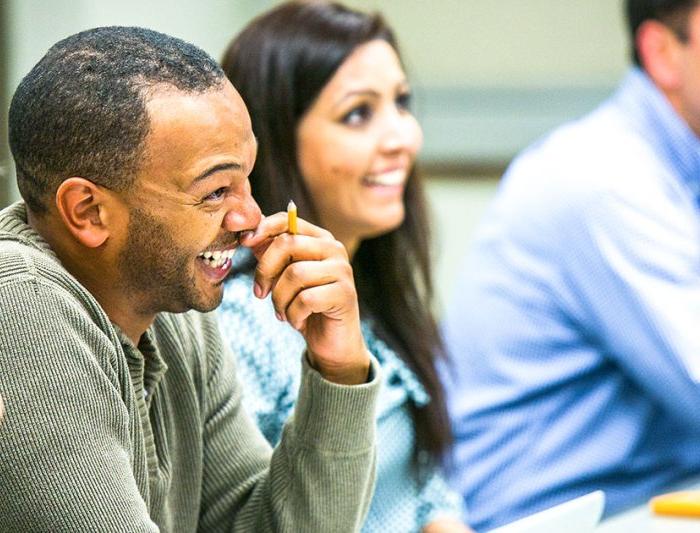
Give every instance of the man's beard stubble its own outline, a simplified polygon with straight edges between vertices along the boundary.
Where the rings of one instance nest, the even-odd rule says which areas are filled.
[[[119,259],[119,267],[125,291],[132,293],[139,312],[146,314],[154,314],[160,312],[183,312],[193,309],[203,312],[212,311],[220,302],[220,297],[214,302],[209,301],[197,288],[192,269],[194,260],[192,253],[180,249],[172,238],[172,233],[166,225],[150,214],[138,208],[131,207],[127,241]]]

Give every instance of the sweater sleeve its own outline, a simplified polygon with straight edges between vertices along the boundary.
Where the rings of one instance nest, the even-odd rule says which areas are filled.
[[[129,429],[133,421],[122,398],[122,386],[113,365],[119,364],[114,346],[109,339],[89,318],[74,299],[68,297],[56,286],[27,277],[19,280],[5,278],[0,286],[0,391],[5,401],[6,415],[0,430],[0,531],[46,531],[59,532],[82,531],[157,531],[133,476]]]
[[[242,407],[240,385],[236,383],[232,357],[225,353],[219,342],[217,363],[208,380],[204,435],[205,443],[203,499],[200,527],[201,531],[265,531],[357,531],[362,523],[369,507],[375,474],[375,407],[379,384],[378,365],[373,360],[370,378],[366,384],[354,386],[336,385],[325,380],[305,362],[302,367],[301,387],[295,413],[284,428],[282,439],[270,457],[269,446]]]

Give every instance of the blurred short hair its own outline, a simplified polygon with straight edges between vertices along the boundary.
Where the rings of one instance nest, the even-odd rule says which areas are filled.
[[[631,46],[632,60],[637,66],[642,66],[636,44],[636,34],[641,24],[647,20],[656,20],[668,26],[678,37],[682,42],[686,42],[688,38],[688,20],[690,12],[700,3],[698,0],[626,0],[626,15]]]

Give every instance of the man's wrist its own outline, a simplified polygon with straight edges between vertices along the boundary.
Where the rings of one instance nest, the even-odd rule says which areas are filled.
[[[370,359],[367,358],[366,364],[352,368],[347,369],[341,372],[326,371],[318,370],[322,377],[326,380],[333,383],[341,385],[358,385],[367,383],[369,381],[370,367]]]
[[[325,380],[340,385],[358,385],[367,383],[370,378],[371,362],[371,355],[365,347],[364,352],[364,358],[359,358],[358,363],[339,366],[329,367],[313,363],[315,359],[312,354],[307,352],[307,360],[310,366],[316,370]]]

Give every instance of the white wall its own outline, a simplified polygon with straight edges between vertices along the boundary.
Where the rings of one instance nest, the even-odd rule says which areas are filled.
[[[254,14],[272,3],[266,0],[201,0],[195,1],[153,0],[3,0],[7,5],[10,41],[8,89],[11,93],[24,75],[43,55],[50,46],[62,38],[82,30],[98,26],[111,25],[133,25],[147,27],[176,36],[196,44],[218,59],[228,42]]]
[[[460,269],[464,268],[464,262],[473,238],[474,232],[495,194],[498,184],[495,178],[481,178],[465,179],[461,177],[427,179],[426,189],[433,225],[435,260],[434,274],[437,311],[438,315],[450,301],[453,284]]]
[[[536,87],[558,85],[596,86],[613,84],[626,64],[626,40],[623,25],[621,0],[347,0],[348,4],[364,10],[381,10],[396,29],[413,75],[419,83],[444,86],[481,86]],[[226,43],[250,18],[280,0],[52,0],[3,0],[9,15],[11,88],[52,43],[79,30],[100,25],[121,24],[148,26],[194,42],[216,57],[220,55]]]
[[[615,82],[626,63],[626,40],[622,14],[622,0],[347,0],[348,4],[367,10],[381,10],[396,29],[410,67],[419,83],[446,86],[499,86],[512,87],[587,86],[608,85]]]

